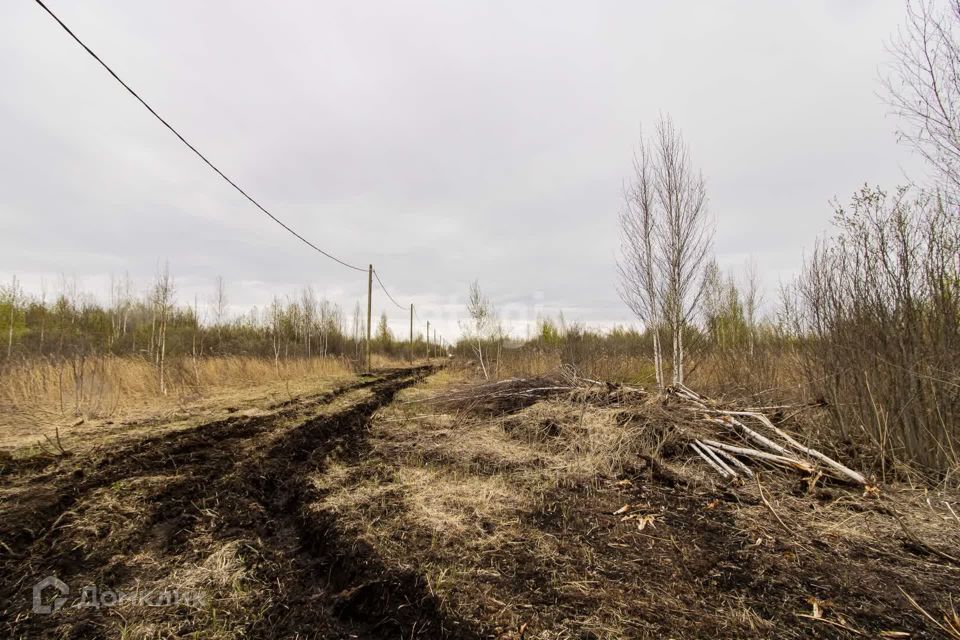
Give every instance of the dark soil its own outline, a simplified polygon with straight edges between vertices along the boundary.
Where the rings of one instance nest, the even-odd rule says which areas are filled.
[[[114,588],[149,583],[170,575],[170,566],[188,566],[202,559],[204,550],[235,540],[246,543],[254,581],[264,587],[258,611],[243,611],[247,637],[270,638],[474,638],[477,634],[441,612],[418,575],[386,567],[373,551],[344,538],[331,515],[306,509],[316,491],[305,482],[308,474],[322,470],[328,457],[349,458],[362,454],[368,419],[378,408],[390,402],[396,392],[422,378],[427,368],[387,371],[371,379],[317,397],[278,406],[279,412],[263,417],[233,417],[170,435],[145,439],[116,451],[61,461],[37,474],[24,466],[6,477],[17,499],[5,501],[0,514],[0,574],[0,638],[104,638],[117,636],[117,619],[100,609],[66,607],[51,615],[31,613],[31,587],[38,579],[51,574],[71,585],[99,584]],[[91,545],[90,532],[78,531],[74,524],[95,508],[94,492],[117,489],[122,502],[126,488],[159,477],[140,498],[145,507],[130,516],[131,521],[107,527],[111,535]],[[172,630],[177,637],[206,636],[207,621],[191,610],[165,608],[145,611],[140,622],[153,618],[170,629],[170,616],[180,617]],[[339,395],[366,387],[371,395],[339,412],[310,416]],[[144,563],[136,556],[148,552],[156,562]],[[213,521],[203,514],[217,513]]]

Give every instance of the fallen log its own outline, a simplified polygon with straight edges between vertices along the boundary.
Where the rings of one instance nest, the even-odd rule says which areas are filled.
[[[711,447],[710,449],[727,460],[747,476],[751,478],[754,477],[753,471],[746,465],[733,455],[721,449],[715,449]]]
[[[709,446],[742,456],[766,461],[790,467],[808,473],[815,473],[815,468],[813,465],[791,457],[769,453],[755,449],[734,446],[719,442],[705,439],[703,443]]]
[[[705,445],[700,440],[694,440],[706,453],[710,457],[733,478],[739,477],[737,473],[724,462],[717,454],[715,450]]]
[[[784,440],[793,448],[805,454],[818,460],[847,478],[862,485],[868,484],[866,478],[861,474],[836,461],[815,449],[805,446],[797,441],[784,431],[775,426],[769,418],[762,413],[742,411],[724,411],[720,412],[731,416],[735,415],[749,417],[753,417]]]
[[[700,441],[695,440],[689,443],[689,446],[705,461],[716,471],[725,478],[731,477],[727,471],[726,471],[710,458],[702,448],[703,444],[698,444]]]
[[[707,417],[706,420],[729,427],[733,426],[741,430],[745,436],[759,444],[774,453],[782,455],[789,455],[789,451],[784,447],[774,442],[768,438],[751,429],[731,416],[727,416],[727,420],[720,418],[715,418]],[[712,412],[725,413],[724,411],[715,410],[708,410]]]

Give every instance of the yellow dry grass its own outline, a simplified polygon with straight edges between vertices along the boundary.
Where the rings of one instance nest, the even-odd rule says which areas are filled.
[[[222,357],[171,361],[166,368],[166,395],[160,391],[157,367],[145,359],[104,356],[85,360],[59,361],[36,359],[8,366],[0,376],[0,448],[12,448],[36,441],[59,428],[64,435],[83,422],[86,430],[94,423],[110,425],[158,416],[172,420],[185,414],[201,412],[208,408],[238,407],[265,405],[280,397],[292,397],[329,387],[354,375],[347,361],[334,358],[320,358],[281,360],[278,365],[271,360],[251,357]]]
[[[808,383],[796,354],[789,350],[757,349],[754,353],[726,351],[692,354],[687,364],[686,384],[713,396],[729,395],[739,397],[758,395],[769,395],[782,401],[805,399]],[[537,377],[554,374],[565,367],[572,367],[580,376],[592,379],[653,387],[655,383],[655,374],[651,355],[634,355],[595,353],[583,353],[577,361],[568,360],[559,350],[540,351],[527,348],[503,351],[500,360],[489,366],[493,376],[500,379]],[[665,373],[669,379],[669,365]]]
[[[644,356],[634,356],[618,354],[590,354],[577,363],[565,363],[559,351],[538,351],[523,349],[503,352],[500,361],[492,366],[493,372],[498,378],[529,377],[537,377],[557,372],[565,364],[574,367],[579,375],[594,379],[633,384],[649,384],[655,381],[654,371],[651,358]]]

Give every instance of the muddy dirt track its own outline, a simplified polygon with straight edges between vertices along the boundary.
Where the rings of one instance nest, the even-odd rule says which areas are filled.
[[[332,515],[307,507],[320,497],[307,476],[322,470],[329,460],[348,461],[365,455],[365,432],[372,414],[430,371],[424,368],[391,370],[317,396],[273,407],[267,415],[233,417],[176,433],[145,439],[77,461],[64,461],[50,469],[8,471],[4,481],[11,487],[0,514],[0,575],[0,638],[95,638],[171,634],[181,637],[215,637],[218,629],[243,627],[249,637],[350,638],[438,637],[472,638],[479,635],[456,620],[445,619],[419,575],[387,568],[370,548],[345,538]],[[138,610],[136,627],[127,624],[122,606],[108,609],[67,605],[53,615],[31,613],[33,583],[52,574],[72,587],[71,599],[82,585],[100,585],[100,589],[131,590],[185,588],[198,570],[206,576],[229,573],[229,563],[237,560],[249,568],[243,584],[257,587],[256,610],[171,607]]]
[[[958,547],[956,496],[886,486],[883,499],[834,483],[817,488],[791,473],[767,473],[753,485],[723,483],[702,475],[662,426],[662,404],[610,405],[570,397],[502,409],[494,415],[478,408],[444,410],[428,402],[467,374],[423,367],[388,370],[301,397],[212,420],[139,423],[115,445],[94,439],[67,458],[31,457],[0,462],[0,638],[234,639],[239,638],[597,640],[601,638],[942,638],[936,625],[954,612],[960,563],[944,558]],[[70,587],[58,611],[34,612],[33,586],[51,575]],[[48,585],[38,604],[53,607],[60,592]]]

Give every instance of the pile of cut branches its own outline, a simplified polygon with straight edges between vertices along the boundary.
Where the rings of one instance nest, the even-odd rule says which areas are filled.
[[[681,385],[675,385],[664,390],[667,395],[677,399],[679,406],[689,411],[699,423],[701,433],[691,436],[689,447],[725,480],[754,476],[751,465],[791,469],[805,473],[816,479],[824,476],[866,487],[870,487],[866,477],[815,449],[801,443],[779,427],[760,409],[736,410],[721,408],[719,404]]]
[[[575,403],[649,413],[652,403],[660,406],[666,413],[657,411],[660,419],[667,420],[677,427],[691,450],[722,478],[729,480],[752,478],[756,468],[786,469],[807,474],[813,482],[825,477],[873,489],[864,476],[816,449],[803,444],[775,424],[764,412],[764,408],[732,409],[702,395],[681,384],[668,387],[660,393],[650,393],[641,387],[601,382],[578,376],[572,369],[565,369],[555,375],[530,378],[513,378],[492,382],[464,385],[419,401],[454,410],[499,415],[517,412],[538,402],[550,399],[561,399]]]
[[[605,383],[578,376],[572,368],[565,368],[553,376],[541,376],[529,378],[510,378],[493,382],[463,385],[417,402],[435,405],[443,408],[485,413],[496,415],[515,412],[541,401],[556,397],[566,397],[598,405],[618,404],[633,399],[646,398],[650,395],[641,387]]]

